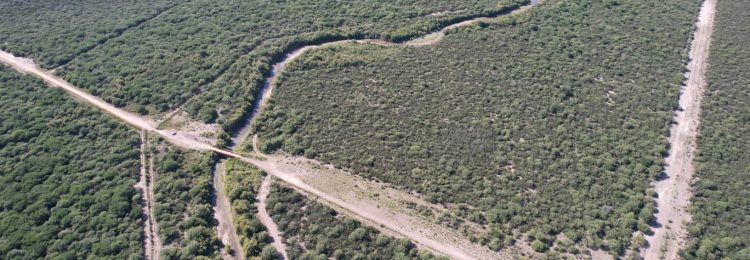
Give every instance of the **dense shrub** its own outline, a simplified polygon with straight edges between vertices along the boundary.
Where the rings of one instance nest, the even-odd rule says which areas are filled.
[[[217,238],[216,221],[213,216],[212,201],[212,173],[216,158],[214,154],[189,151],[183,150],[170,146],[158,137],[153,137],[149,144],[149,164],[153,158],[154,173],[156,177],[154,214],[158,225],[158,234],[164,247],[161,253],[161,259],[193,259],[200,256],[211,257],[218,256],[221,246],[221,241]]]
[[[75,101],[59,89],[49,88],[41,81],[0,66],[0,154],[0,259],[78,259],[101,258],[126,259],[143,255],[142,243],[141,196],[133,186],[138,178],[139,170],[139,135],[127,126],[88,106]]]
[[[0,10],[4,11],[0,18],[0,48],[18,55],[35,59],[41,66],[50,68],[65,64],[80,54],[84,53],[131,28],[135,27],[169,9],[172,4],[181,1],[168,1],[164,0],[148,1],[141,0],[127,1],[69,0],[50,1],[46,0],[8,0],[0,2]]]
[[[416,21],[438,23],[475,14],[495,11],[520,0],[483,0],[461,1],[392,0],[375,2],[362,0],[348,1],[344,4],[337,0],[314,1],[288,1],[280,2],[264,0],[243,1],[231,0],[196,0],[179,3],[157,17],[129,30],[92,50],[81,55],[59,71],[65,78],[116,105],[135,111],[142,106],[150,113],[160,113],[187,105],[187,111],[196,119],[212,123],[219,114],[228,118],[218,120],[229,131],[234,130],[244,119],[273,61],[279,59],[285,51],[306,43],[330,39],[380,37]],[[442,11],[454,11],[441,16],[428,15]],[[420,31],[409,35],[417,36],[425,33]]]

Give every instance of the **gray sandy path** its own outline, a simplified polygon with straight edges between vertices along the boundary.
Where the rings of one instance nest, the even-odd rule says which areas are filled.
[[[694,172],[693,160],[696,148],[696,140],[700,118],[700,106],[703,94],[707,84],[704,77],[708,64],[709,50],[715,12],[716,0],[705,0],[700,11],[689,55],[690,60],[687,66],[687,81],[681,92],[679,103],[681,110],[676,112],[675,120],[676,124],[671,127],[669,140],[670,146],[669,156],[665,159],[666,165],[665,170],[666,178],[653,183],[654,190],[658,195],[656,202],[657,206],[656,221],[660,226],[653,229],[654,234],[646,237],[650,246],[642,251],[644,259],[678,259],[678,251],[684,247],[687,236],[685,225],[691,221],[691,216],[688,209],[692,195],[690,185]]]

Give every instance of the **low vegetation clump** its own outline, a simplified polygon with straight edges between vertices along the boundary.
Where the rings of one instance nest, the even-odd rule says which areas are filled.
[[[170,7],[173,1],[158,0],[110,1],[88,0],[64,0],[58,1],[38,0],[18,1],[12,0],[0,2],[0,10],[4,11],[0,19],[0,49],[22,56],[32,58],[43,67],[51,68],[66,64],[77,56],[99,45],[129,29],[149,20]]]
[[[750,61],[750,15],[747,11],[750,7],[750,3],[745,1],[718,1],[707,79],[708,85],[703,99],[697,154],[695,161],[696,179],[691,209],[692,221],[688,227],[690,239],[681,256],[685,259],[750,259],[750,190],[750,153],[747,152],[750,147],[750,88],[750,69],[747,65]]]
[[[650,184],[662,171],[667,142],[666,136],[675,108],[687,58],[687,46],[699,6],[697,1],[590,0],[582,1],[561,1],[549,0],[526,13],[449,32],[445,39],[436,45],[417,48],[348,44],[314,50],[293,61],[281,76],[268,109],[261,116],[254,130],[260,134],[261,148],[267,152],[278,149],[310,157],[421,193],[431,202],[457,205],[460,217],[485,225],[489,231],[476,239],[497,251],[518,242],[513,231],[525,232],[538,249],[577,253],[580,247],[562,246],[561,235],[582,248],[600,248],[618,256],[631,246],[634,231],[648,231],[654,208]]]
[[[521,0],[430,1],[420,0],[397,1],[393,0],[375,2],[362,0],[342,2],[333,0],[319,1],[289,1],[279,2],[264,0],[243,1],[233,0],[195,0],[178,4],[158,17],[129,30],[93,50],[78,57],[58,72],[72,83],[82,87],[119,107],[142,113],[156,114],[180,108],[189,113],[192,117],[209,123],[220,122],[231,132],[243,122],[272,63],[280,59],[286,51],[311,43],[343,38],[405,38],[420,35],[439,26],[446,21],[506,10],[506,6],[515,5]],[[443,11],[454,11],[441,16],[429,15]]]
[[[212,201],[212,171],[216,159],[214,154],[182,150],[168,145],[163,140],[151,140],[149,147],[153,164],[148,166],[153,168],[156,178],[154,199],[155,203],[154,212],[158,227],[158,235],[164,247],[161,252],[161,259],[194,259],[198,257],[217,257],[221,249],[221,242],[217,236],[216,221],[213,216]]]
[[[141,196],[134,186],[139,174],[139,135],[127,126],[90,107],[74,101],[61,90],[49,88],[41,81],[29,76],[24,76],[4,67],[0,67],[0,148],[0,259],[78,259],[101,258],[125,259],[129,257],[143,255],[142,243],[142,221]]]
[[[276,222],[283,234],[290,259],[433,259],[442,259],[433,255],[428,251],[417,249],[415,245],[408,240],[398,239],[381,234],[376,229],[365,226],[359,221],[341,215],[334,210],[318,202],[309,199],[289,188],[279,184],[273,184],[267,206],[272,218]]]
[[[266,228],[257,217],[258,211],[255,205],[256,198],[262,181],[264,173],[260,170],[248,164],[237,159],[230,159],[225,162],[226,168],[226,176],[225,181],[226,192],[231,204],[233,219],[233,224],[238,236],[244,252],[237,252],[242,254],[249,259],[255,257],[268,260],[278,259],[279,255],[275,248],[270,244],[271,239]]]

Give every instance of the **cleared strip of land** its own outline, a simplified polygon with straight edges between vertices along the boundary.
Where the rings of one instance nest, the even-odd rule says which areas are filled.
[[[705,0],[700,12],[690,51],[686,84],[681,92],[679,103],[681,110],[676,112],[675,120],[676,124],[671,127],[669,140],[670,146],[669,155],[666,159],[665,178],[654,183],[654,191],[658,194],[656,220],[659,225],[653,229],[654,234],[646,237],[650,246],[642,252],[645,259],[678,259],[677,253],[685,244],[687,233],[685,226],[691,219],[688,209],[692,195],[690,188],[690,183],[694,175],[693,159],[695,155],[696,145],[695,141],[698,133],[698,127],[700,120],[700,108],[701,100],[707,84],[705,79],[716,4],[716,0]]]
[[[270,192],[272,177],[266,176],[261,184],[259,192],[257,196],[257,200],[256,206],[258,210],[258,218],[261,222],[268,230],[269,234],[273,240],[273,245],[276,249],[283,257],[283,259],[289,259],[287,254],[286,247],[283,241],[283,239],[278,227],[269,214],[267,208],[266,210],[267,205],[266,201]]]
[[[138,183],[136,183],[135,187],[140,189],[142,194],[143,200],[144,237],[144,251],[146,259],[159,259],[161,247],[161,245],[157,231],[155,216],[153,209],[154,202],[153,199],[153,189],[152,187],[154,182],[153,173],[153,165],[147,162],[146,149],[146,133],[142,131],[140,134],[141,141],[140,152],[141,167],[140,172],[140,179]]]
[[[222,258],[227,259],[245,259],[244,254],[237,235],[236,230],[233,226],[233,218],[230,209],[231,203],[226,195],[225,188],[224,179],[226,172],[225,165],[222,163],[217,163],[214,168],[213,174],[214,202],[214,216],[218,223],[217,227],[218,231],[218,235],[224,245],[230,246],[234,253],[232,257],[227,251],[222,254]]]

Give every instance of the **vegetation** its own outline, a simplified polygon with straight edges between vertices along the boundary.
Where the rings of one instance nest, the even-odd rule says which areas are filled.
[[[161,259],[194,259],[198,257],[217,257],[221,248],[221,241],[217,238],[216,221],[213,216],[212,203],[212,169],[216,161],[215,154],[187,151],[166,145],[163,140],[152,140],[149,150],[152,155],[154,173],[156,177],[154,214],[158,225],[158,234],[165,248],[161,251]]]
[[[137,26],[169,8],[170,1],[163,0],[151,1],[144,0],[116,1],[112,2],[92,0],[67,0],[57,1],[35,0],[23,1],[12,0],[0,2],[0,10],[5,10],[0,18],[0,49],[22,56],[33,58],[42,66],[50,68],[65,64],[79,55],[133,27]]]
[[[265,227],[257,217],[258,211],[254,203],[265,173],[254,167],[237,159],[230,159],[226,161],[226,179],[224,180],[226,189],[231,205],[235,228],[241,244],[243,248],[245,257],[249,259],[256,257],[262,259],[271,260],[280,258],[275,248],[270,244],[271,239]]]
[[[695,164],[697,182],[694,187],[694,197],[692,201],[692,222],[688,228],[690,240],[682,254],[683,259],[750,259],[750,192],[747,187],[750,186],[750,155],[747,151],[750,147],[750,107],[747,102],[750,98],[750,77],[750,69],[747,65],[750,61],[750,47],[746,44],[750,38],[750,14],[746,11],[750,6],[748,1],[718,1],[713,37],[710,53],[710,65],[707,77],[708,86],[703,99],[697,157]]]
[[[293,259],[431,259],[437,258],[428,251],[418,249],[408,240],[394,238],[383,235],[373,228],[365,226],[358,221],[344,216],[340,216],[336,211],[317,202],[308,199],[291,189],[278,184],[273,184],[267,206],[270,214],[283,233],[289,257]]]
[[[142,222],[141,195],[133,186],[138,178],[139,168],[139,139],[137,133],[99,111],[74,101],[64,94],[62,90],[49,88],[41,81],[29,76],[24,76],[4,67],[0,67],[0,148],[0,259],[81,259],[96,258],[137,259],[144,254],[142,247]]]
[[[261,116],[255,130],[260,134],[262,150],[269,151],[280,149],[293,154],[301,154],[424,194],[433,203],[456,204],[460,217],[488,226],[489,231],[477,238],[495,250],[514,244],[513,230],[526,233],[538,251],[576,252],[580,249],[555,240],[561,232],[575,244],[588,248],[605,248],[617,256],[630,246],[634,231],[648,231],[654,208],[650,183],[662,170],[668,128],[675,109],[687,54],[686,49],[698,8],[698,2],[689,0],[661,1],[629,0],[607,0],[561,1],[549,0],[525,14],[452,31],[440,44],[419,48],[397,48],[358,44],[341,45],[312,51],[291,64],[280,78],[271,104]]]
[[[231,0],[212,1],[196,0],[180,4],[147,23],[127,31],[120,36],[79,57],[59,71],[72,83],[85,88],[109,102],[142,113],[160,113],[181,107],[195,118],[214,123],[219,115],[227,117],[218,121],[230,132],[244,119],[264,78],[269,72],[272,61],[279,60],[286,51],[308,43],[333,39],[375,37],[400,39],[419,35],[445,21],[503,10],[505,6],[520,0],[429,1],[425,0],[394,0],[374,2],[365,0],[349,1],[345,4],[335,0],[317,1],[289,1],[279,2],[264,0],[245,1]],[[453,11],[441,16],[430,16],[429,14],[448,10]],[[419,21],[420,26],[411,28],[414,21]],[[411,29],[401,29],[409,24]]]

